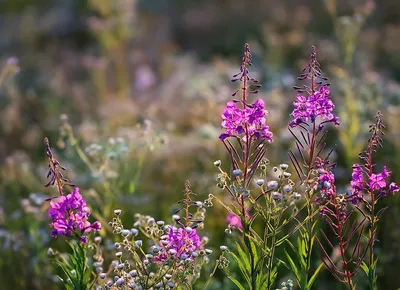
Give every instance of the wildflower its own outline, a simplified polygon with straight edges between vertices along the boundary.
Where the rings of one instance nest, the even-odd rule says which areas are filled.
[[[219,136],[222,141],[229,137],[240,137],[244,140],[246,139],[246,135],[250,137],[254,137],[257,139],[265,139],[270,142],[272,142],[273,133],[269,131],[269,127],[266,123],[266,119],[267,111],[263,108],[265,107],[263,99],[256,99],[254,103],[242,109],[238,108],[234,102],[228,102],[223,114],[221,115],[222,119],[221,127],[227,131]]]
[[[395,183],[393,182],[389,185],[389,189],[388,191],[394,194],[396,192],[400,191],[400,187]]]
[[[386,169],[386,166],[384,166],[383,170],[381,173],[377,174],[371,174],[369,178],[370,183],[369,184],[370,189],[373,190],[379,190],[385,188],[386,186],[385,178],[389,177],[389,173]]]
[[[267,183],[267,187],[270,189],[274,190],[278,188],[279,184],[277,181],[270,181]]]
[[[242,223],[240,217],[235,214],[231,213],[230,213],[227,218],[227,221],[230,228],[234,228],[241,229],[243,228]],[[249,212],[246,212],[246,217],[249,221],[251,217],[249,213]]]
[[[227,221],[230,227],[235,228],[237,228],[242,229],[242,225],[241,220],[237,215],[230,213],[227,218]]]
[[[200,238],[196,232],[196,229],[192,229],[190,232],[182,228],[170,227],[168,234],[162,237],[166,243],[159,242],[162,249],[159,255],[152,259],[156,262],[161,262],[167,259],[171,256],[177,255],[180,257],[186,257],[186,259],[190,259],[193,257],[191,253],[201,248]]]
[[[329,122],[339,126],[339,120],[337,116],[332,113],[334,106],[333,102],[329,99],[330,93],[328,86],[325,85],[320,87],[317,91],[307,97],[301,95],[297,95],[297,99],[294,103],[294,109],[291,115],[294,119],[289,125],[291,127],[295,127],[301,123],[310,121],[314,122],[318,116],[325,122]]]
[[[86,243],[86,237],[82,235],[86,233],[98,231],[101,229],[101,225],[98,221],[91,224],[88,220],[88,216],[90,215],[90,211],[86,204],[86,203],[79,191],[79,187],[75,187],[74,191],[66,196],[59,196],[57,201],[51,201],[48,213],[52,220],[51,226],[55,228],[51,232],[51,237],[57,237],[62,235],[70,237],[74,234],[78,235],[82,243]]]
[[[319,168],[320,175],[318,179],[318,188],[319,186],[321,196],[326,199],[330,200],[334,197],[335,193],[333,186],[335,181],[335,179],[334,174],[330,171],[325,169]]]
[[[264,179],[258,179],[257,181],[256,179],[256,184],[260,186],[262,186],[264,183]]]
[[[354,164],[353,167],[353,171],[352,175],[351,186],[355,193],[362,190],[363,188],[363,174],[360,165],[356,164]]]
[[[241,170],[239,169],[235,169],[234,171],[233,169],[233,174],[236,175],[240,175],[241,174]]]
[[[271,193],[271,197],[274,199],[281,199],[283,197],[281,193],[279,192],[274,191],[274,192]]]

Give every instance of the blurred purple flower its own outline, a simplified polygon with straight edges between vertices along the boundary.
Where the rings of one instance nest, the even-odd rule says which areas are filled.
[[[234,102],[228,102],[223,114],[221,115],[222,119],[221,127],[227,131],[220,135],[220,139],[224,140],[229,137],[235,136],[236,137],[240,137],[245,140],[246,138],[246,126],[247,128],[247,135],[250,137],[254,137],[257,139],[265,139],[270,142],[272,142],[273,133],[269,131],[269,127],[266,123],[266,118],[267,112],[265,109],[265,105],[263,99],[256,99],[254,103],[243,109],[238,108]]]
[[[231,213],[229,213],[229,215],[227,217],[228,226],[232,228],[241,229],[243,228],[242,224],[241,219],[238,215]],[[251,218],[250,212],[246,211],[246,216],[247,220],[250,220]]]
[[[389,190],[388,190],[389,192],[394,194],[395,193],[400,191],[400,188],[396,183],[392,182],[389,186]]]
[[[55,228],[51,232],[51,237],[66,236],[70,237],[74,234],[77,234],[80,238],[81,242],[85,243],[87,239],[83,234],[93,231],[99,231],[101,228],[101,224],[97,221],[92,224],[88,221],[88,217],[90,214],[90,210],[87,206],[85,201],[79,192],[79,188],[75,187],[73,192],[65,196],[59,196],[57,201],[51,201],[48,213],[52,220],[51,226]]]
[[[232,228],[236,228],[241,229],[243,228],[242,223],[240,217],[232,213],[230,213],[227,218],[228,225]]]
[[[291,115],[294,119],[289,125],[291,127],[295,127],[301,123],[310,121],[313,122],[318,117],[322,118],[324,122],[329,122],[339,126],[339,118],[332,113],[334,106],[333,102],[329,99],[330,93],[328,86],[320,86],[319,90],[308,96],[308,98],[302,95],[297,95],[297,99],[294,103],[294,109]]]

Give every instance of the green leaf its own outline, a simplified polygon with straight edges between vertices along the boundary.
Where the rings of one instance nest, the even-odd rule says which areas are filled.
[[[360,265],[360,268],[364,271],[367,276],[369,275],[369,268],[367,264],[363,261]]]
[[[300,277],[301,278],[299,270],[289,253],[288,253],[285,248],[285,255],[289,263],[290,267],[287,267],[288,269],[292,271],[296,278],[296,279],[300,281]]]
[[[240,267],[244,269],[247,273],[251,273],[251,266],[249,260],[250,262],[250,258],[248,255],[241,247],[237,242],[236,244],[236,249],[240,257],[239,261],[240,260],[241,260],[239,264]]]
[[[62,270],[69,279],[70,279],[73,286],[73,289],[80,289],[79,286],[79,285],[76,280],[76,277],[67,269],[66,268],[64,264],[59,261],[55,260],[54,263],[56,263]],[[67,289],[67,285],[69,285],[67,281],[64,281],[64,284]]]
[[[247,260],[243,260],[243,259],[238,257],[237,255],[232,252],[229,252],[236,261],[243,275],[243,276],[246,280],[249,285],[251,285],[250,274],[250,264],[246,265],[247,264],[242,262],[247,262],[248,264],[248,258]]]
[[[324,265],[325,264],[321,263],[320,264],[314,272],[312,276],[309,280],[307,284],[307,289],[311,289],[311,288],[321,269],[322,269]]]
[[[241,290],[246,290],[237,279],[228,274],[227,273],[227,277]]]

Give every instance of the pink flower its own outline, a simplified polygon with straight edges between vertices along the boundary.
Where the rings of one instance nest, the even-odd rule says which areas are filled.
[[[51,201],[48,213],[53,222],[50,225],[54,228],[51,232],[51,237],[57,237],[62,235],[70,237],[75,233],[80,237],[81,242],[85,243],[87,239],[83,234],[93,231],[98,231],[101,229],[101,225],[98,221],[92,224],[88,221],[88,217],[90,214],[90,210],[87,206],[85,201],[79,192],[79,188],[75,187],[73,192],[65,196],[60,196],[57,201]]]
[[[171,226],[169,229],[168,235],[163,236],[160,245],[162,249],[158,256],[153,257],[155,262],[162,262],[172,257],[181,257],[182,255],[186,255],[188,259],[193,259],[192,253],[201,248],[200,238],[197,233],[195,229],[187,228],[177,228]],[[164,245],[163,241],[167,241],[168,243]]]
[[[237,228],[241,229],[243,228],[242,223],[240,217],[232,213],[230,213],[227,218],[228,225],[232,228]]]
[[[229,137],[239,137],[245,140],[246,136],[244,133],[246,132],[246,126],[247,128],[247,133],[249,137],[254,137],[257,139],[265,139],[270,142],[272,142],[273,134],[269,131],[269,127],[266,123],[266,117],[267,113],[265,109],[264,110],[265,105],[263,99],[256,99],[254,103],[243,109],[238,108],[234,102],[228,102],[223,114],[221,115],[222,119],[221,127],[227,131],[221,134],[219,138],[222,140],[224,140]]]
[[[227,217],[228,226],[232,228],[242,229],[243,227],[241,220],[241,219],[238,215],[231,213],[229,213],[229,215]],[[251,216],[247,210],[246,215],[247,220],[250,220],[251,218]]]
[[[356,164],[353,164],[353,170],[351,184],[350,182],[352,189],[355,191],[353,192],[357,192],[363,189],[363,173],[361,168],[360,165]]]
[[[294,119],[289,125],[291,127],[295,127],[301,123],[310,121],[313,122],[318,116],[325,122],[330,122],[336,125],[339,125],[339,120],[337,116],[332,113],[335,106],[330,99],[330,92],[327,86],[321,86],[319,90],[310,95],[306,98],[305,96],[301,95],[297,95],[297,99],[294,103],[294,109],[291,115]]]
[[[385,178],[389,177],[390,173],[387,170],[385,165],[381,173],[377,174],[371,174],[369,178],[370,181],[369,186],[371,190],[379,190],[385,188],[386,186]]]

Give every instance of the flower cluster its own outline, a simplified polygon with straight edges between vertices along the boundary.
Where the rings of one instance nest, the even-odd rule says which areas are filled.
[[[154,258],[154,262],[163,262],[168,259],[172,257],[176,257],[184,259],[191,259],[198,255],[195,251],[201,249],[201,243],[200,238],[196,232],[196,230],[190,227],[182,228],[177,228],[170,225],[168,234],[161,237],[160,245],[162,250],[160,254]]]
[[[315,185],[315,189],[319,188],[321,197],[325,200],[332,200],[335,196],[335,192],[334,187],[335,177],[333,173],[329,170],[327,169],[319,168],[318,171],[319,175],[318,179],[318,183]]]
[[[269,131],[269,127],[266,123],[266,118],[267,112],[264,108],[264,101],[261,99],[256,99],[253,104],[247,106],[243,109],[238,108],[235,102],[228,102],[223,114],[221,115],[222,119],[221,127],[227,131],[219,136],[222,141],[229,137],[240,137],[246,140],[246,136],[253,137],[257,139],[266,139],[267,141],[272,142],[273,133]]]
[[[57,201],[51,201],[48,213],[52,220],[51,226],[55,229],[51,231],[51,237],[66,236],[70,237],[75,234],[79,236],[81,242],[86,244],[87,237],[83,234],[101,230],[101,224],[97,221],[92,224],[88,221],[88,217],[90,214],[90,210],[87,206],[85,201],[79,192],[79,188],[76,186],[71,194],[59,196]]]
[[[301,95],[297,95],[297,99],[294,103],[294,109],[291,115],[294,119],[289,125],[291,127],[295,127],[301,123],[310,121],[314,122],[318,116],[325,122],[329,122],[339,126],[339,118],[332,113],[334,106],[333,102],[329,99],[330,93],[328,86],[325,85],[320,87],[317,91],[307,97]]]
[[[372,173],[368,178],[368,182],[364,182],[364,175],[369,176],[363,170],[359,164],[354,164],[353,167],[352,179],[350,183],[352,190],[352,195],[353,199],[357,197],[358,200],[362,199],[362,194],[360,193],[364,190],[369,191],[379,191],[379,196],[384,197],[389,193],[394,194],[400,190],[399,186],[393,182],[388,186],[387,185],[386,179],[390,176],[390,172],[386,170],[388,169],[384,165],[382,172],[378,173]]]

